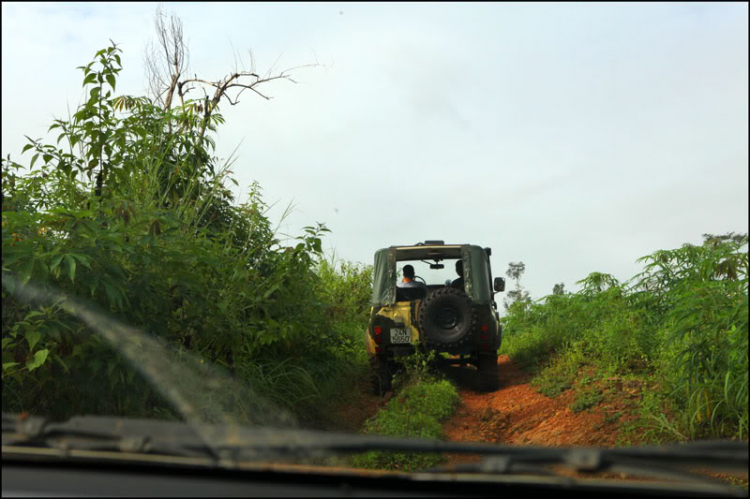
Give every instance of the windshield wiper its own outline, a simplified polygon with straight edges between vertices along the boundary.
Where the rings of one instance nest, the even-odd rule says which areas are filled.
[[[559,465],[578,472],[589,473],[608,472],[650,476],[662,479],[673,479],[712,483],[724,483],[716,479],[681,470],[684,467],[698,467],[720,472],[735,471],[748,471],[748,444],[741,442],[716,441],[655,447],[649,446],[612,449],[583,448],[551,449],[537,449],[550,452],[537,452],[533,449],[513,455],[491,456],[479,462],[435,468],[429,471],[440,472],[467,473],[503,473],[535,472],[545,474],[550,473],[544,466]]]
[[[622,472],[668,479],[716,484],[717,480],[680,470],[688,465],[720,472],[748,470],[748,443],[730,441],[607,449],[585,448],[565,448],[506,446],[484,443],[436,441],[257,427],[202,425],[198,428],[181,422],[91,416],[77,417],[61,423],[50,422],[43,418],[3,414],[2,423],[2,447],[49,447],[63,451],[76,449],[203,457],[216,466],[231,467],[242,461],[321,457],[377,451],[428,453],[478,454],[486,457],[481,462],[432,469],[432,472],[498,474],[555,474],[545,467],[557,465],[579,472]]]
[[[207,458],[215,461],[219,458],[214,454],[213,449],[205,444],[197,434],[186,424],[163,421],[89,417],[76,417],[61,423],[51,422],[41,417],[7,414],[3,413],[2,418],[2,445],[18,447],[45,447],[59,450],[63,455],[72,450],[105,451]]]

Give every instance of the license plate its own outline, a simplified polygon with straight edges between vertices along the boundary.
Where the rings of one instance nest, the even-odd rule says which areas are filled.
[[[408,329],[391,329],[390,332],[391,344],[398,344],[411,343],[411,331]]]

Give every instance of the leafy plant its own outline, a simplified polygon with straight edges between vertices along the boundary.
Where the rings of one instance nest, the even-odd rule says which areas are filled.
[[[657,395],[661,402],[649,404],[649,425],[660,425],[666,434],[683,439],[732,436],[746,439],[748,430],[748,276],[747,235],[730,233],[722,236],[705,235],[702,246],[686,245],[678,249],[658,251],[639,259],[645,269],[626,283],[621,283],[611,275],[595,272],[579,282],[583,289],[577,293],[556,293],[524,306],[511,305],[504,320],[503,350],[522,365],[535,371],[534,383],[551,396],[575,385],[576,373],[582,359],[595,365],[601,374],[656,377],[661,390]],[[672,407],[667,416],[665,406]]]
[[[397,437],[407,437],[437,440],[443,438],[442,423],[452,415],[459,401],[459,396],[454,386],[449,381],[424,380],[407,385],[387,406],[365,422],[363,432],[367,434],[376,434]],[[423,470],[442,462],[443,456],[436,454],[425,454],[382,452],[376,451],[357,456],[353,459],[353,464],[358,467],[407,471]]]
[[[583,390],[577,395],[576,399],[570,406],[571,411],[575,413],[585,410],[597,405],[602,401],[604,397],[601,391],[597,390]]]
[[[114,44],[97,52],[92,63],[80,67],[88,98],[69,119],[55,119],[49,130],[60,132],[54,144],[31,138],[21,153],[32,154],[27,168],[8,157],[2,160],[2,272],[47,290],[87,299],[91,305],[212,364],[225,367],[237,380],[254,387],[267,398],[310,419],[325,418],[338,386],[365,371],[364,353],[357,340],[365,327],[371,271],[344,263],[338,268],[328,264],[321,248],[327,229],[323,223],[305,227],[292,246],[283,245],[274,234],[259,184],[252,184],[247,202],[238,205],[226,185],[235,182],[230,169],[235,158],[221,164],[212,156],[215,132],[223,120],[216,107],[202,117],[189,99],[174,106],[158,106],[146,97],[114,95],[121,67],[120,49]],[[24,410],[60,419],[82,413],[111,413],[123,416],[173,415],[161,398],[95,333],[56,306],[44,308],[19,300],[3,278],[3,410]],[[85,395],[75,396],[80,386],[86,386]]]

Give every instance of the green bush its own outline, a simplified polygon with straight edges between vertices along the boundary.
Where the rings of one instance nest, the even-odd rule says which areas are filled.
[[[544,368],[539,370],[539,374],[532,379],[532,386],[536,387],[540,393],[552,398],[556,397],[571,388],[575,383],[580,367],[584,364],[585,360],[584,356],[580,348],[569,348],[559,355],[553,358],[549,365]]]
[[[442,423],[451,416],[460,400],[456,389],[448,380],[425,379],[409,384],[387,406],[365,422],[363,433],[397,437],[406,437],[438,440],[443,438]],[[443,461],[443,456],[435,454],[400,453],[376,451],[357,456],[353,460],[354,466],[366,468],[408,471],[422,470],[436,465]]]
[[[748,271],[747,235],[730,234],[725,236],[706,236],[702,246],[685,245],[680,249],[656,252],[639,260],[645,264],[644,271],[623,285],[607,274],[593,273],[580,282],[582,289],[579,293],[552,294],[539,302],[524,306],[511,306],[504,320],[503,352],[538,374],[534,382],[543,392],[553,396],[573,385],[579,368],[583,363],[594,365],[601,374],[653,376],[664,390],[660,395],[665,404],[651,404],[653,411],[650,418],[678,438],[727,437],[746,438],[748,429]],[[660,411],[661,406],[670,407],[671,422]]]
[[[586,390],[579,393],[574,402],[570,406],[571,411],[575,413],[588,409],[599,404],[603,398],[601,391],[595,390]]]
[[[236,204],[226,183],[235,182],[229,169],[234,160],[220,165],[212,155],[215,131],[224,119],[215,111],[206,124],[191,100],[171,109],[162,109],[146,98],[113,95],[121,65],[117,46],[99,50],[91,64],[82,67],[88,99],[69,120],[55,120],[49,130],[61,132],[54,146],[30,139],[22,152],[32,154],[28,169],[8,157],[2,161],[3,381],[3,411],[27,411],[60,419],[84,413],[130,416],[171,415],[170,409],[125,360],[98,335],[52,300],[42,306],[18,298],[18,287],[30,282],[50,295],[75,297],[169,346],[222,369],[258,393],[308,419],[325,418],[337,388],[366,369],[359,336],[366,326],[367,302],[363,298],[370,290],[369,269],[342,264],[339,270],[326,262],[322,250],[322,238],[328,230],[321,224],[305,228],[290,246],[282,245],[273,232],[259,185],[252,184],[247,203]]]

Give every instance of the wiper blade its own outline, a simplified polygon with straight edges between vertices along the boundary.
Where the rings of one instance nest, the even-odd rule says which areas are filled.
[[[656,447],[650,446],[610,449],[582,448],[534,449],[524,448],[522,453],[487,456],[479,462],[434,468],[428,471],[435,473],[494,475],[552,475],[570,486],[577,486],[586,483],[578,480],[587,476],[594,479],[599,472],[623,473],[639,477],[657,478],[660,482],[619,482],[653,492],[678,493],[688,495],[723,495],[748,497],[747,489],[728,484],[720,479],[702,475],[688,468],[726,472],[737,471],[748,474],[748,444],[741,442],[697,442],[695,443]],[[572,478],[561,472],[555,473],[549,467],[559,467],[579,473],[580,478]]]
[[[513,455],[493,456],[485,458],[481,462],[435,468],[429,471],[438,472],[467,473],[488,473],[499,474],[527,472],[541,474],[549,474],[546,465],[559,465],[577,472],[591,473],[604,472],[625,473],[650,476],[662,479],[674,479],[715,484],[722,483],[720,480],[682,470],[681,467],[694,466],[723,472],[730,471],[748,471],[748,443],[739,442],[713,441],[655,447],[649,446],[613,449],[580,448],[558,449],[543,449],[553,451],[549,453],[530,451]]]
[[[74,418],[62,423],[51,423],[42,418],[3,414],[3,445],[48,446],[55,448],[119,451],[207,457],[214,465],[232,467],[240,461],[322,457],[377,451],[428,453],[478,454],[486,456],[482,462],[432,469],[436,472],[500,474],[520,473],[553,474],[546,466],[559,465],[578,472],[621,472],[675,479],[716,483],[712,479],[682,471],[679,467],[691,466],[720,471],[748,471],[748,444],[743,442],[720,441],[660,446],[647,446],[612,449],[503,446],[489,443],[455,442],[330,433],[257,427],[202,425],[198,428],[181,422],[88,416]],[[204,442],[209,439],[210,448]]]
[[[215,458],[210,447],[206,446],[185,424],[147,420],[117,420],[113,418],[79,417],[60,423],[51,422],[42,417],[2,414],[2,446],[46,447],[60,450],[63,454],[71,450],[107,451],[192,457]],[[151,436],[161,428],[170,428],[166,435]],[[105,427],[100,423],[102,419],[108,420],[108,426],[120,427],[120,430]],[[143,431],[133,431],[133,426],[141,424]],[[184,436],[190,437],[187,445]],[[101,424],[91,424],[93,420]]]

